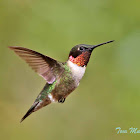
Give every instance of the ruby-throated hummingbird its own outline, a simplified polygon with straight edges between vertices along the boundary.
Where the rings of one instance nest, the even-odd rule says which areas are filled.
[[[71,50],[67,61],[63,63],[53,59],[47,56],[32,50],[26,48],[20,47],[8,47],[12,50],[16,52],[15,53],[25,60],[32,68],[36,72],[45,79],[47,83],[36,99],[31,107],[25,115],[21,120],[21,122],[33,112],[34,112],[47,105],[54,102],[64,103],[64,102],[66,98],[72,91],[78,87],[79,83],[82,78],[84,74],[92,52],[96,47],[109,43],[113,42],[113,40],[107,42],[96,45],[90,45],[82,44],[74,46]]]

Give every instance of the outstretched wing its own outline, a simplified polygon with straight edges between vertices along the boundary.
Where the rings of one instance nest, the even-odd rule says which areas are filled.
[[[32,68],[36,72],[41,76],[50,84],[54,82],[56,78],[56,72],[58,72],[62,71],[62,69],[60,63],[59,63],[55,60],[49,57],[37,52],[26,48],[20,47],[16,47],[10,46],[9,48],[12,50],[18,55],[26,61]]]

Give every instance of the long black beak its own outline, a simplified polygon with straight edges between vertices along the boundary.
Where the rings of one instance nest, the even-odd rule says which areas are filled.
[[[93,51],[94,48],[95,50],[95,48],[105,44],[107,44],[115,41],[113,40],[110,41],[96,45],[94,45],[88,49],[90,49],[90,51]]]

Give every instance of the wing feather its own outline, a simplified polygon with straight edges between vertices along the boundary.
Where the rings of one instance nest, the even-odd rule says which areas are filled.
[[[56,72],[55,74],[56,69],[58,71],[62,71],[62,69],[60,63],[59,63],[55,60],[49,57],[37,52],[26,48],[20,47],[16,47],[10,46],[12,47],[8,47],[12,50],[19,56],[25,60],[29,65],[30,67],[31,65],[31,68],[41,76],[50,84],[54,82],[56,78]]]

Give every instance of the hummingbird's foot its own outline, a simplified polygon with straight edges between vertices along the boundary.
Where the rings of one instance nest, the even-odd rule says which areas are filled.
[[[65,98],[63,97],[57,101],[59,102],[57,103],[64,103],[65,102]]]

